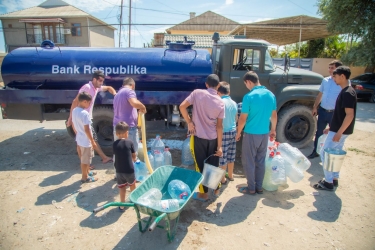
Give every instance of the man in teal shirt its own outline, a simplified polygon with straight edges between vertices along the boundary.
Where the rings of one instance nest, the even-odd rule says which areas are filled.
[[[269,136],[270,137],[276,137],[277,112],[276,111],[276,99],[273,93],[268,90],[263,86],[260,85],[258,75],[254,72],[250,71],[244,75],[243,80],[247,88],[250,90],[243,98],[241,114],[238,123],[236,139],[238,142],[240,139],[242,130],[245,126],[242,147],[242,163],[247,181],[247,186],[238,188],[239,192],[252,195],[263,193],[262,185],[265,171],[265,161]],[[270,120],[271,122],[271,131],[270,128]]]

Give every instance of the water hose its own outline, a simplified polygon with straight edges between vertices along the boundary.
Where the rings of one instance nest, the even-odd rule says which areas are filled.
[[[142,143],[143,147],[144,161],[149,172],[151,174],[153,173],[153,169],[152,168],[148,157],[147,148],[146,130],[145,125],[145,117],[144,113],[140,112],[139,111],[138,118],[138,126],[141,127]]]

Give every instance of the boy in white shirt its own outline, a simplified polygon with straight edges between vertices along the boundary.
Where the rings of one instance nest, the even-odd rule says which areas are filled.
[[[91,125],[91,121],[89,113],[85,110],[89,107],[92,100],[92,96],[86,92],[83,92],[78,95],[78,105],[72,112],[72,120],[76,134],[76,140],[78,148],[79,157],[81,162],[81,167],[82,175],[81,182],[84,183],[97,181],[99,179],[92,177],[97,173],[93,172],[90,172],[90,165],[92,160],[93,154],[93,147],[97,146],[93,137],[90,126]]]

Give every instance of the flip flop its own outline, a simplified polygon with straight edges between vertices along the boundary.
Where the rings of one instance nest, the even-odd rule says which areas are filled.
[[[216,194],[215,191],[217,190],[212,190],[212,195],[216,198],[218,198],[220,195],[221,193],[219,188],[219,194]]]
[[[92,165],[90,165],[89,169],[92,170],[94,170],[96,168]]]
[[[88,183],[97,181],[98,179],[93,178],[95,177],[89,176],[86,180],[82,180],[81,178],[81,183]]]
[[[195,201],[196,200],[203,202],[206,202],[210,199],[206,199],[200,198],[198,197],[198,193],[196,192],[195,192],[192,197]]]
[[[237,189],[237,191],[243,194],[254,195],[256,195],[256,192],[252,193],[251,194],[248,188],[248,187],[241,187]]]
[[[94,176],[97,175],[97,172],[91,171],[87,174],[90,176]]]
[[[228,172],[227,174],[226,172],[225,177],[230,181],[234,181],[234,178],[229,178]]]
[[[123,208],[122,208],[119,206],[118,208],[119,212],[123,213],[125,211],[125,207]]]

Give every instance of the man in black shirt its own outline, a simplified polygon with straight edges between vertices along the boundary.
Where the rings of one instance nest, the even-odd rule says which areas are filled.
[[[353,133],[355,121],[357,101],[356,92],[353,87],[349,86],[349,78],[351,74],[350,68],[346,66],[340,66],[335,69],[333,73],[333,78],[337,85],[339,85],[342,89],[337,98],[333,115],[330,125],[330,127],[323,131],[328,134],[323,147],[322,152],[326,149],[338,149],[342,150],[345,141],[348,136]],[[325,179],[318,182],[317,184],[313,185],[314,188],[320,190],[328,190],[333,191],[334,187],[338,187],[339,172],[334,172],[328,171],[323,167]],[[324,153],[321,153],[321,158],[324,165]]]

